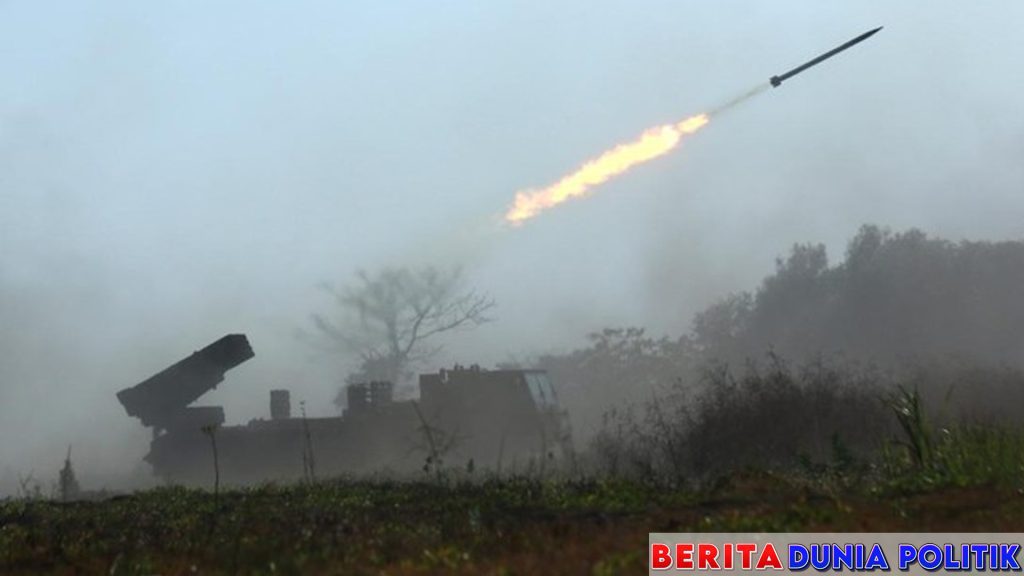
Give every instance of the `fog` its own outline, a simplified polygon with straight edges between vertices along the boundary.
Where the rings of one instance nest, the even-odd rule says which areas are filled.
[[[949,239],[1020,240],[1024,177],[1024,48],[1019,39],[1024,5],[1017,2],[663,2],[375,3],[306,2],[275,6],[109,2],[88,6],[12,1],[0,3],[0,72],[7,80],[0,94],[0,493],[15,491],[19,477],[54,479],[69,444],[84,486],[119,486],[144,478],[149,432],[125,414],[113,395],[226,333],[245,332],[257,357],[235,370],[203,403],[224,404],[230,424],[266,416],[269,389],[284,387],[314,415],[334,413],[332,399],[353,359],[324,353],[301,337],[315,312],[330,314],[333,304],[318,284],[346,282],[357,269],[410,264],[460,264],[470,284],[493,295],[496,321],[448,341],[438,363],[486,364],[580,346],[586,333],[608,326],[633,325],[676,336],[689,329],[693,315],[727,293],[754,288],[794,242],[822,242],[837,256],[863,223],[910,228]],[[722,115],[672,153],[512,230],[495,225],[518,189],[548,184],[600,152],[653,126],[700,113],[870,28],[886,26],[867,42]]]

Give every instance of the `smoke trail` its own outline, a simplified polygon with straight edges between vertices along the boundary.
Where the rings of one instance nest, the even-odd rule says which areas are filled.
[[[771,84],[760,84],[708,112],[707,115],[711,117],[717,116],[730,110],[750,99],[764,92],[770,88]]]

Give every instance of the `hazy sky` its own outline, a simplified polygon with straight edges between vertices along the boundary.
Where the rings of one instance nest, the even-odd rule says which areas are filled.
[[[86,482],[106,482],[131,471],[148,447],[148,433],[123,413],[113,394],[228,332],[248,333],[257,354],[203,402],[225,404],[231,422],[266,416],[268,389],[285,386],[315,414],[325,414],[344,369],[295,339],[313,311],[331,311],[318,282],[346,280],[355,269],[418,262],[463,263],[471,283],[497,298],[497,322],[450,344],[448,361],[493,363],[508,357],[577,346],[585,333],[609,325],[643,325],[660,334],[686,331],[692,313],[729,291],[752,288],[794,241],[825,242],[836,259],[860,224],[870,222],[958,239],[1021,239],[1024,208],[1024,2],[682,2],[287,2],[66,3],[0,0],[0,295],[0,493],[29,471],[50,482],[71,442]],[[513,231],[487,232],[520,188],[547,185],[585,160],[651,126],[699,113],[879,24],[886,28],[867,42],[716,119],[673,153],[604,186],[589,200],[566,204]]]

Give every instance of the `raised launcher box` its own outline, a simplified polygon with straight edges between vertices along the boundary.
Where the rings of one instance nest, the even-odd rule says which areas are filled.
[[[223,409],[219,407],[189,407],[190,404],[222,382],[227,371],[254,357],[254,353],[245,335],[241,334],[229,334],[134,386],[117,392],[117,397],[129,415],[139,418],[144,426],[152,427],[156,431],[177,429],[183,426],[191,427],[224,423]]]

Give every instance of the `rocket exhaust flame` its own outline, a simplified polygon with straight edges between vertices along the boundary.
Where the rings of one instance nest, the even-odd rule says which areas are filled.
[[[506,223],[517,226],[550,208],[574,198],[587,196],[591,189],[627,171],[635,166],[664,155],[676,148],[684,136],[695,133],[708,124],[712,116],[721,114],[769,88],[771,84],[764,84],[745,92],[708,112],[692,116],[678,123],[659,126],[646,130],[637,140],[614,147],[548,187],[538,190],[529,189],[517,192],[513,206],[503,215]]]
[[[539,190],[517,191],[513,206],[506,212],[504,218],[507,223],[518,225],[547,209],[573,198],[586,196],[592,187],[603,183],[635,166],[666,154],[677,146],[684,135],[695,133],[710,121],[709,114],[699,114],[674,124],[669,124],[649,129],[634,141],[616,146],[550,186]]]

